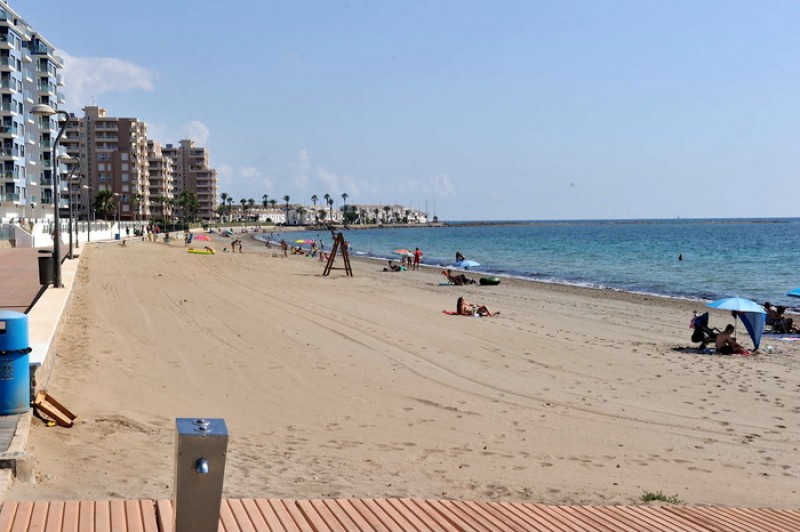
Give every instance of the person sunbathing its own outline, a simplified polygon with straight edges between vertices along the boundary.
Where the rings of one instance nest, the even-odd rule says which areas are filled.
[[[481,316],[492,316],[499,313],[494,313],[490,312],[486,305],[478,305],[467,302],[463,297],[459,297],[457,301],[457,314],[461,315],[470,316],[476,315]]]
[[[454,275],[450,269],[442,270],[442,275],[445,275],[449,282],[456,285],[475,284],[476,282],[475,280],[467,278],[463,273]]]
[[[385,272],[399,272],[403,270],[404,268],[393,263],[393,261],[389,260],[388,263],[388,267],[383,268],[384,273]]]

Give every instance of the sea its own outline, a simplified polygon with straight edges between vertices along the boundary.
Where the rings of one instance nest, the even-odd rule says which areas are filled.
[[[581,220],[571,221],[449,222],[440,227],[381,228],[341,230],[352,254],[375,259],[400,259],[397,250],[423,250],[423,264],[451,268],[457,251],[478,264],[467,271],[475,276],[500,275],[541,282],[565,284],[696,300],[710,300],[726,297],[743,297],[762,303],[766,301],[800,311],[800,300],[786,296],[787,291],[800,286],[800,218],[774,219]],[[257,235],[275,241],[283,239],[295,246],[310,247],[297,240],[323,241],[327,251],[333,245],[330,231],[276,232]]]

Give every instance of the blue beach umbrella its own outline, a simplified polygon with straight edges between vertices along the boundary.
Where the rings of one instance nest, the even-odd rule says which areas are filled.
[[[706,305],[707,307],[724,310],[736,311],[738,316],[744,324],[754,344],[754,350],[759,348],[766,320],[766,312],[764,308],[756,302],[743,298],[732,297],[716,300],[711,302]]]
[[[791,290],[786,294],[787,296],[800,298],[800,287],[799,287]]]

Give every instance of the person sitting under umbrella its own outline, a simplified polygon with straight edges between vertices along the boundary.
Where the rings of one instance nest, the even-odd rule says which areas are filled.
[[[727,355],[740,354],[745,355],[750,354],[746,349],[736,342],[732,335],[735,330],[734,326],[732,324],[728,324],[724,330],[718,334],[715,341],[715,345],[717,353]]]

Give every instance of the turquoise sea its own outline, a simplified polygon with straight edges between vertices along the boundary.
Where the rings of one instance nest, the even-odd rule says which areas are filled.
[[[800,285],[800,218],[785,219],[717,219],[563,221],[535,221],[504,225],[450,222],[444,227],[394,228],[343,231],[353,254],[376,258],[398,258],[394,250],[420,248],[424,253],[424,265],[451,266],[457,250],[481,265],[469,269],[476,274],[500,274],[538,281],[571,284],[692,299],[715,299],[720,297],[737,296],[794,307],[800,305],[800,300],[784,296],[787,291]],[[275,231],[272,240],[284,238],[291,243],[299,239],[323,240],[328,250],[332,243],[330,231],[314,231],[282,233]]]

